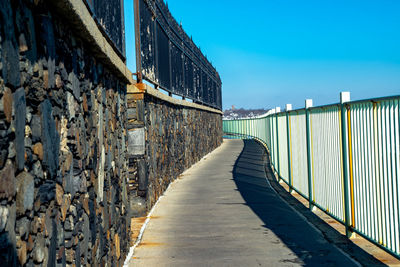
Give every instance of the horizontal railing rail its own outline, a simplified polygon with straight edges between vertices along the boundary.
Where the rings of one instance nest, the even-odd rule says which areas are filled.
[[[223,120],[223,129],[225,133],[257,138],[266,145],[270,153],[271,163],[278,177],[288,184],[289,188],[297,192],[308,200],[310,209],[317,207],[345,225],[347,237],[357,233],[376,244],[400,259],[400,141],[400,96],[387,97],[350,102],[350,93],[341,93],[341,103],[312,107],[312,101],[306,99],[306,108],[293,110],[289,104],[282,113],[278,107],[262,118],[229,120]]]

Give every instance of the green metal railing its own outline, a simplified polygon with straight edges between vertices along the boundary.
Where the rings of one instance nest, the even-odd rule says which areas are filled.
[[[363,236],[400,259],[400,145],[399,110],[400,96],[350,102],[350,93],[341,93],[341,103],[316,107],[312,107],[312,101],[306,99],[306,109],[291,110],[291,106],[287,105],[286,111],[282,112],[278,108],[269,112],[263,117],[253,119],[223,120],[223,129],[225,133],[257,138],[266,145],[270,153],[271,163],[279,178],[289,185],[290,190],[294,190],[309,200],[310,209],[316,206],[346,226],[346,233],[349,238],[353,232]]]

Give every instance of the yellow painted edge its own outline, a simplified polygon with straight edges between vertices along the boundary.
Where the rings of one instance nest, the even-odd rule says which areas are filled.
[[[351,208],[351,213],[352,227],[356,226],[355,225],[355,216],[354,197],[354,186],[353,167],[352,147],[351,128],[351,115],[349,109],[347,113],[348,134],[348,140],[349,146],[348,144],[349,162],[349,174],[350,182]]]

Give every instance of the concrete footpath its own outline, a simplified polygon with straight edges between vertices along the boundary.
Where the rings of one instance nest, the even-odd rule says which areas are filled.
[[[357,264],[336,247],[324,239],[320,232],[307,222],[276,194],[265,177],[265,162],[266,155],[263,147],[254,141],[224,140],[223,145],[189,170],[176,182],[172,185],[156,206],[142,238],[142,242],[136,249],[128,266],[357,266]]]

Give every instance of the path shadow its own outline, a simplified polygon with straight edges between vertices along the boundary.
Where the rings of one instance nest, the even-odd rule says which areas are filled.
[[[364,266],[386,266],[342,235],[309,210],[280,186],[273,177],[272,171],[270,168],[268,155],[264,147],[254,140],[243,140],[244,144],[244,148],[237,160],[234,166],[233,173],[233,178],[239,191],[246,203],[253,211],[264,223],[263,227],[273,232],[297,257],[292,263],[307,266],[356,266],[355,263],[343,255],[335,245],[339,247],[353,257]],[[297,210],[300,214],[296,213],[287,203],[280,198],[271,186],[271,184],[286,201]],[[258,159],[253,160],[251,165],[247,163],[250,154],[252,158],[258,154]],[[322,231],[323,235],[312,226],[313,224]],[[291,264],[287,260],[283,263]],[[303,219],[306,217],[307,221]]]

